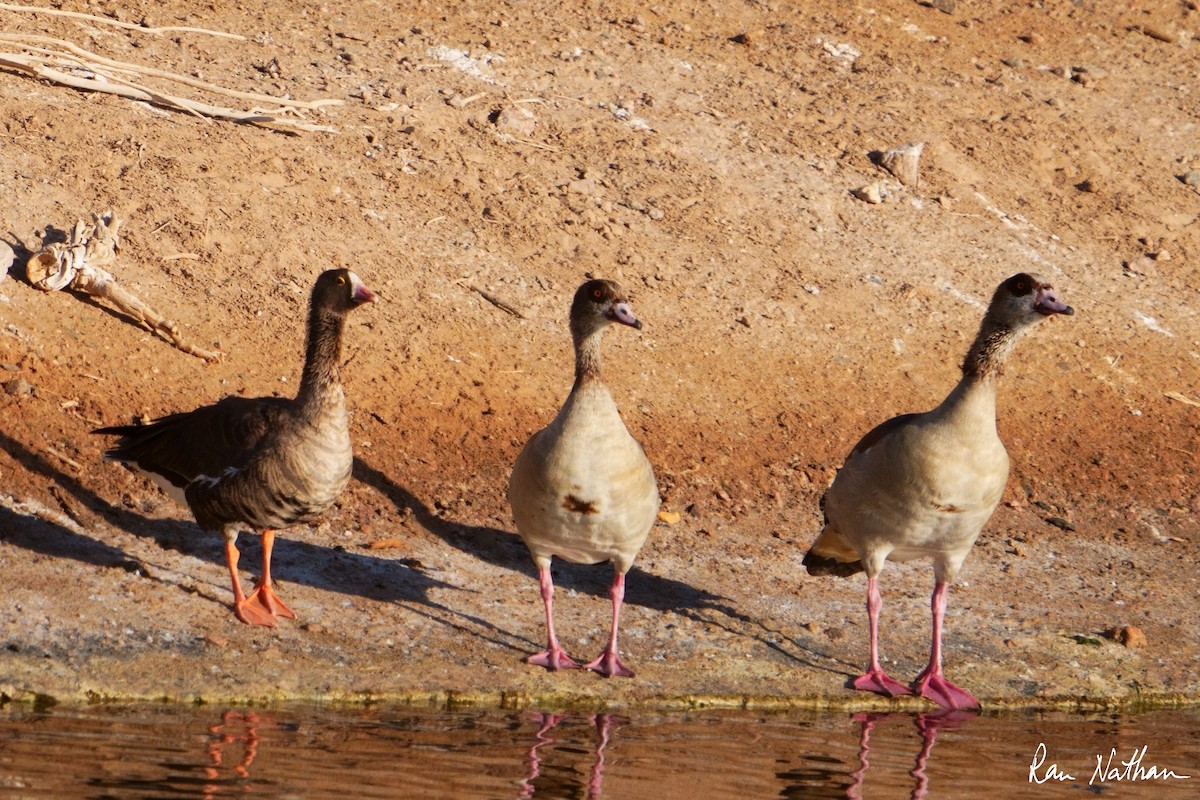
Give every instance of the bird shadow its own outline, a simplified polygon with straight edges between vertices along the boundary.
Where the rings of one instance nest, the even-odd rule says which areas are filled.
[[[807,644],[793,639],[785,646],[785,637],[768,627],[764,622],[738,610],[730,599],[694,585],[648,572],[635,564],[627,575],[624,603],[662,612],[672,612],[696,622],[717,627],[733,635],[753,639],[787,662],[849,676],[853,674],[845,664],[831,665],[832,658]],[[535,586],[538,575],[528,550],[518,535],[507,530],[463,523],[442,516],[380,470],[356,456],[353,467],[353,477],[387,497],[401,512],[407,509],[424,529],[451,547],[495,566],[526,575]],[[581,566],[555,560],[551,568],[556,587],[608,600],[612,573],[606,566]],[[530,646],[539,646],[538,642],[523,638]]]
[[[282,537],[277,539],[272,563],[283,583],[297,583],[330,592],[386,602],[414,603],[454,616],[453,612],[428,597],[433,589],[459,589],[407,564]],[[0,443],[26,470],[50,480],[50,492],[84,532],[88,527],[86,515],[67,501],[67,496],[95,516],[136,537],[153,541],[162,549],[225,566],[222,536],[202,530],[191,520],[152,518],[106,501],[74,477],[61,471],[43,457],[0,431]],[[148,558],[133,557],[126,552],[82,533],[36,518],[32,521],[10,510],[0,520],[17,517],[4,540],[31,551],[105,567],[120,566],[152,576],[165,574],[163,570],[154,569]],[[261,545],[258,536],[243,536],[239,542],[245,563],[261,563]],[[151,569],[138,569],[141,564],[149,565]],[[153,578],[162,582],[174,582],[163,578]]]

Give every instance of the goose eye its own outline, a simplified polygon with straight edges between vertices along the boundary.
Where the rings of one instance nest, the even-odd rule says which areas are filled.
[[[337,285],[341,286],[346,284],[346,280],[344,276],[337,276],[336,281]]]
[[[1020,280],[1016,282],[1014,288],[1017,294],[1025,294],[1028,290],[1028,286],[1025,280]]]
[[[603,292],[601,288],[597,287],[591,291],[591,295],[593,299],[598,301],[603,299]]]

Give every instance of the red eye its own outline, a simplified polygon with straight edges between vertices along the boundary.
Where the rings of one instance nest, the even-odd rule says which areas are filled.
[[[597,300],[601,300],[603,297],[603,291],[599,288],[594,288],[591,293],[593,299]]]
[[[1027,285],[1024,280],[1016,282],[1014,289],[1019,293],[1025,293],[1027,290]]]

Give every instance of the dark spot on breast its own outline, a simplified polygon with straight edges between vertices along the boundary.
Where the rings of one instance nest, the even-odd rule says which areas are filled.
[[[945,504],[933,503],[933,507],[937,510],[945,513],[954,514],[963,513],[965,509],[951,504]]]
[[[571,511],[585,515],[589,515],[598,513],[598,509],[594,502],[586,501],[582,500],[574,495],[569,494],[564,497],[563,507]]]

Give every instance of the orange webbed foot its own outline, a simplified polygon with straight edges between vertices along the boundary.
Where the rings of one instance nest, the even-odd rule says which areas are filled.
[[[265,609],[273,618],[280,617],[291,619],[295,619],[296,615],[278,596],[274,591],[272,584],[265,584],[259,583],[254,591],[247,600],[257,602],[259,606]]]
[[[270,610],[264,606],[258,597],[258,593],[256,592],[249,597],[240,600],[235,600],[234,606],[235,614],[240,621],[246,624],[275,628],[277,620]]]

